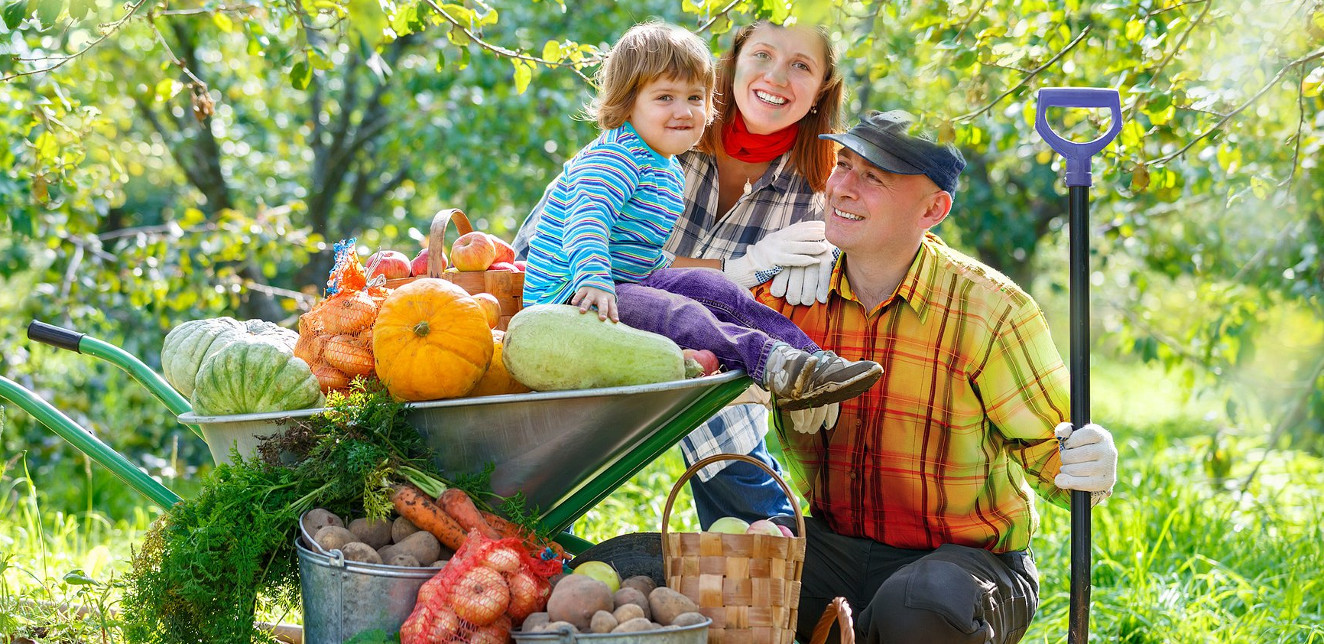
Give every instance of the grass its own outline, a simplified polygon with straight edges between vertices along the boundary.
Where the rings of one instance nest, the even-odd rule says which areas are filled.
[[[1227,428],[1215,401],[1180,403],[1183,394],[1157,370],[1104,363],[1094,369],[1093,419],[1114,431],[1121,455],[1121,475],[1114,497],[1094,510],[1091,638],[1100,642],[1257,644],[1267,642],[1324,643],[1324,557],[1320,549],[1324,460],[1296,452],[1263,450],[1263,434]],[[30,485],[21,459],[13,459],[0,477],[0,643],[6,634],[63,641],[119,642],[115,622],[96,609],[80,617],[60,607],[113,608],[118,597],[117,579],[127,569],[130,550],[159,511],[142,503],[126,516],[109,516],[93,508],[74,513],[41,504],[45,498],[79,498],[66,488],[106,484],[107,473],[81,470]],[[575,524],[575,532],[594,541],[629,532],[659,530],[666,497],[685,469],[675,449],[653,463]],[[1033,545],[1041,575],[1041,608],[1024,642],[1065,643],[1069,602],[1069,512],[1041,504],[1042,523]],[[681,488],[670,518],[670,530],[697,530],[688,489]],[[1262,462],[1249,486],[1245,479]]]

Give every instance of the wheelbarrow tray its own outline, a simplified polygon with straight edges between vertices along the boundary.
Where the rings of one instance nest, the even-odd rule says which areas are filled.
[[[543,525],[563,529],[653,459],[706,420],[741,393],[749,381],[740,370],[707,377],[637,386],[506,395],[409,403],[409,420],[432,450],[434,463],[449,477],[481,472],[490,462],[495,466],[491,479],[493,492],[506,497],[522,491],[530,506],[538,508]],[[282,421],[323,413],[324,407],[292,411],[222,416],[200,416],[191,412],[179,415],[180,423],[199,425],[217,462],[228,462],[231,445],[250,454],[261,437],[283,431]]]

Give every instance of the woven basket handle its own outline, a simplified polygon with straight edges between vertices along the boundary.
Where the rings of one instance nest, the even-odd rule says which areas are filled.
[[[434,216],[430,226],[428,238],[428,276],[433,278],[440,277],[444,271],[445,251],[444,243],[446,230],[451,220],[454,219],[459,236],[473,231],[470,221],[460,209],[441,209]]]
[[[815,627],[808,644],[825,644],[832,626],[835,621],[839,626],[841,644],[855,644],[855,639],[853,627],[852,609],[844,597],[837,597],[827,606]]]
[[[661,529],[662,553],[664,561],[669,560],[669,552],[667,535],[670,516],[674,502],[680,490],[686,482],[700,470],[710,464],[725,460],[738,460],[753,464],[764,470],[782,489],[790,501],[795,513],[797,529],[796,536],[802,540],[805,536],[805,525],[803,515],[794,495],[784,480],[762,462],[746,455],[725,453],[715,455],[702,459],[689,467],[673,486],[665,504]]]

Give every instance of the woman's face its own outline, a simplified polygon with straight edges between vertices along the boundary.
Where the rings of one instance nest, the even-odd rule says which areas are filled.
[[[734,99],[750,131],[759,134],[768,134],[789,126],[803,118],[816,103],[827,69],[827,60],[819,35],[809,28],[762,25],[754,30],[745,42],[736,61],[733,88]]]

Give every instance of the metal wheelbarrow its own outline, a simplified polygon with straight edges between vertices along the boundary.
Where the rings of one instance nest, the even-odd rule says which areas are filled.
[[[562,533],[556,540],[574,554],[593,544],[562,531],[745,390],[751,381],[741,371],[734,371],[706,377],[648,385],[573,391],[544,392],[412,403],[409,420],[434,450],[434,462],[447,476],[479,472],[489,463],[496,465],[491,480],[494,493],[505,497],[521,491],[532,505],[539,508],[542,527]],[[34,321],[28,327],[29,339],[106,360],[132,376],[198,435],[205,438],[216,461],[223,462],[232,444],[244,451],[256,445],[256,437],[278,432],[282,420],[320,414],[322,408],[229,416],[197,416],[187,401],[146,364],[114,345],[68,329]],[[11,380],[0,376],[0,400],[9,400],[152,501],[163,506],[173,505],[179,497],[47,402]]]

